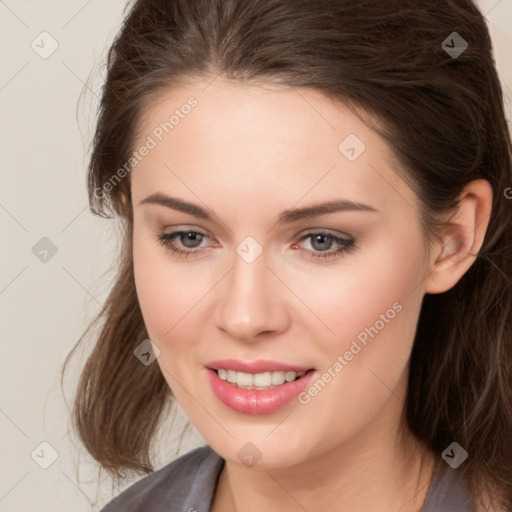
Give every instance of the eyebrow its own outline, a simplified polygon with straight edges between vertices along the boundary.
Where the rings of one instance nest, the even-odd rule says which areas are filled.
[[[336,212],[354,211],[369,212],[379,212],[371,206],[362,203],[341,199],[315,204],[307,207],[290,209],[283,211],[279,216],[277,224],[282,224],[294,222]],[[195,204],[159,193],[155,193],[142,200],[139,204],[156,204],[188,214],[206,220],[212,221],[213,217],[207,210]]]

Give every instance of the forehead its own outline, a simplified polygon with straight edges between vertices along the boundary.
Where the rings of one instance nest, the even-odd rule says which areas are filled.
[[[241,83],[218,78],[212,81],[195,80],[162,93],[146,106],[141,116],[135,148],[140,148],[151,139],[152,148],[132,172],[133,193],[139,195],[153,193],[163,186],[175,190],[188,184],[193,191],[203,191],[207,194],[216,191],[247,200],[247,204],[279,197],[286,203],[294,204],[301,199],[308,200],[325,199],[326,194],[343,196],[355,201],[371,202],[378,208],[395,206],[403,201],[416,202],[413,193],[397,174],[392,152],[385,142],[343,103],[328,98],[316,90],[290,87],[267,83]],[[190,197],[190,191],[182,191]]]

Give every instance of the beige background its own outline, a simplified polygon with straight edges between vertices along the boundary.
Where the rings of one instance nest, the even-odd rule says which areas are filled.
[[[122,18],[125,0],[62,0],[58,1],[0,0],[0,42],[1,48],[0,91],[0,145],[1,157],[0,222],[2,238],[0,285],[0,302],[2,338],[0,409],[1,454],[0,485],[0,512],[72,510],[76,512],[97,510],[119,490],[111,490],[108,478],[99,489],[95,478],[95,466],[73,437],[66,407],[59,384],[59,373],[64,357],[108,295],[115,245],[109,221],[97,219],[89,213],[85,185],[85,171],[98,89],[102,78],[102,60]],[[481,0],[478,4],[487,17],[495,47],[495,56],[507,97],[508,120],[512,114],[512,0]],[[163,433],[157,462],[159,467],[175,455],[175,436]],[[51,240],[57,251],[54,255],[48,253],[47,262],[41,262],[31,250],[44,236]],[[202,443],[198,434],[192,430],[178,454]],[[67,379],[67,396],[69,400],[77,372]],[[77,111],[79,97],[85,88],[86,100]],[[40,56],[52,49],[52,44],[59,46],[47,59]],[[52,463],[52,456],[57,458],[46,470],[39,466]],[[83,87],[92,71],[91,81]]]

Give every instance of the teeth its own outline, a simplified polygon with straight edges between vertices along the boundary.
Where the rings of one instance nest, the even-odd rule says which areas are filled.
[[[272,372],[265,372],[263,373],[259,373],[254,375],[252,381],[253,379],[253,383],[254,386],[263,387],[269,387],[272,383]]]
[[[285,380],[288,382],[292,382],[296,377],[296,372],[290,371],[285,374]]]
[[[236,378],[236,382],[238,386],[250,386],[254,385],[254,379],[252,374],[241,372],[237,372]]]
[[[280,385],[284,383],[285,381],[285,373],[281,371],[277,371],[275,372],[271,372],[271,381],[272,385]]]
[[[217,371],[218,375],[221,379],[233,384],[240,388],[247,389],[265,389],[284,384],[285,382],[291,382],[303,376],[307,372],[301,372],[287,371],[289,372],[278,371],[270,372],[270,371],[254,374],[243,372],[238,372],[233,370],[219,369]]]

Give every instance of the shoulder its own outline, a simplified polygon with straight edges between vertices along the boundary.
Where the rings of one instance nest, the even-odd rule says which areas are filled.
[[[208,510],[221,471],[225,461],[207,445],[188,452],[155,472],[134,483],[106,505],[100,512],[157,512],[167,510],[197,511]]]
[[[438,466],[435,471],[431,486],[424,504],[419,512],[475,512],[468,490],[466,483],[455,470],[448,467],[444,468]]]

